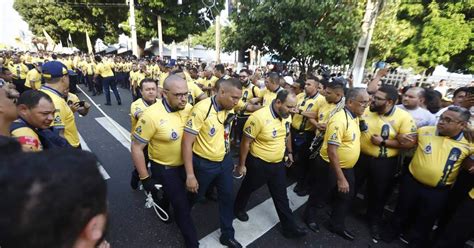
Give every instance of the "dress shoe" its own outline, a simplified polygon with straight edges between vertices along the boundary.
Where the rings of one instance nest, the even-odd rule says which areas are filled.
[[[226,238],[222,236],[219,239],[220,243],[225,246],[233,248],[241,248],[242,246],[238,241],[233,238]]]
[[[296,192],[297,195],[301,197],[308,195],[309,195],[309,191],[308,190],[303,188],[303,189],[300,190]]]
[[[234,214],[237,219],[243,222],[245,222],[249,220],[249,218],[248,214],[244,211],[236,211]]]
[[[355,235],[348,231],[344,229],[339,229],[332,226],[329,222],[326,226],[329,231],[333,233],[338,235],[347,240],[352,241],[355,239]]]
[[[122,103],[120,102],[118,102],[118,105],[122,105]]]
[[[307,233],[306,229],[299,227],[297,227],[293,229],[284,229],[283,228],[282,233],[285,238],[292,239],[299,238],[305,236]]]
[[[320,229],[318,224],[316,222],[310,221],[312,222],[305,222],[305,223],[310,230],[314,232],[319,232]]]
[[[136,170],[133,170],[131,174],[131,178],[130,185],[132,189],[136,190],[138,188],[138,184],[140,180],[138,174]]]

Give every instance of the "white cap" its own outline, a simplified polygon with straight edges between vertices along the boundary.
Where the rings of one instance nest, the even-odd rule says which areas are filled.
[[[293,85],[294,83],[293,78],[290,76],[286,76],[283,78],[286,83],[290,85]]]

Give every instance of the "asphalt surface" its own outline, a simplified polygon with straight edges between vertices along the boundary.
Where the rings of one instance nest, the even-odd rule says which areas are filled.
[[[181,235],[175,223],[165,224],[159,220],[152,209],[145,208],[145,197],[143,191],[133,191],[129,185],[132,162],[129,151],[94,119],[104,116],[94,105],[87,116],[83,117],[75,116],[78,129],[88,146],[97,156],[111,178],[107,180],[108,188],[109,214],[109,222],[107,238],[113,248],[144,247],[184,247]],[[278,224],[265,233],[247,247],[384,247],[404,247],[400,240],[390,244],[380,242],[376,244],[371,241],[368,229],[361,215],[353,213],[347,220],[347,228],[357,236],[355,241],[347,241],[331,233],[321,225],[321,230],[317,233],[309,232],[307,236],[297,240],[287,240],[280,233],[280,225]],[[119,106],[111,92],[112,106],[105,106],[105,95],[94,96],[81,84],[80,86],[92,99],[109,116],[126,130],[130,130],[130,121],[129,112],[131,100],[131,92],[125,89],[119,89],[123,105]],[[217,202],[207,201],[196,205],[193,209],[192,214],[197,230],[200,239],[213,232],[219,228]],[[248,207],[250,209],[267,200],[270,196],[268,189],[264,186],[252,195]],[[328,219],[329,209],[325,208],[318,212],[322,223]],[[300,225],[304,226],[301,217],[304,205],[295,212]],[[234,187],[236,193],[242,181],[235,179]],[[78,93],[79,99],[90,101],[82,93]],[[267,211],[275,211],[273,208]]]

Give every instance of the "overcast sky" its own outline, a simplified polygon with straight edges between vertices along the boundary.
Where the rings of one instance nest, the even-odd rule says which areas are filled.
[[[0,8],[0,43],[11,45],[15,44],[14,38],[20,36],[22,30],[24,32],[28,32],[28,24],[24,21],[23,21],[21,17],[16,10],[13,9],[13,4],[14,0],[0,0],[2,3],[2,8]]]

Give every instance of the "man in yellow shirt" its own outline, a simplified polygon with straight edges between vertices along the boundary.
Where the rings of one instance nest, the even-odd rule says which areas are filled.
[[[12,72],[13,84],[15,85],[16,89],[20,94],[24,92],[25,90],[25,83],[27,74],[29,70],[29,68],[23,63],[18,55],[14,55],[13,54],[11,63],[12,62],[8,67],[11,72]]]
[[[286,167],[290,167],[293,162],[290,130],[291,120],[290,114],[296,107],[296,96],[285,90],[281,90],[277,95],[275,100],[269,105],[253,113],[247,121],[244,127],[244,135],[240,148],[240,162],[237,168],[237,172],[245,177],[235,199],[234,211],[237,218],[241,221],[248,221],[249,218],[246,212],[246,207],[251,194],[260,187],[266,183],[269,189],[282,226],[282,234],[288,238],[297,238],[306,235],[306,231],[297,225],[293,214],[289,206],[288,198],[286,190]],[[288,153],[288,161],[284,161],[285,153]]]
[[[25,83],[25,87],[28,89],[37,90],[41,87],[41,78],[42,80],[41,73],[41,69],[42,63],[40,62],[35,62],[34,64],[34,68],[29,71],[27,75]]]
[[[345,219],[349,211],[352,199],[355,194],[354,184],[355,180],[353,168],[358,160],[360,152],[361,133],[359,129],[359,118],[364,112],[369,103],[369,96],[364,88],[354,88],[348,90],[345,100],[345,107],[337,112],[331,117],[327,126],[321,151],[316,163],[315,179],[316,183],[313,187],[309,197],[305,211],[305,222],[312,231],[316,232],[320,229],[316,219],[317,206],[323,203],[328,197],[328,193],[333,202],[331,216],[327,228],[332,232],[337,234],[347,240],[354,240],[355,236],[345,228]]]
[[[208,98],[207,97],[206,93],[202,91],[200,87],[196,84],[198,77],[198,73],[196,68],[190,68],[189,71],[189,76],[190,80],[186,79],[188,84],[188,89],[190,93],[188,97],[188,103],[192,105],[194,105],[198,102],[206,98]]]
[[[68,105],[65,99],[64,93],[69,87],[69,76],[67,67],[58,61],[50,61],[43,64],[42,73],[45,83],[40,89],[42,91],[50,96],[53,101],[56,110],[54,114],[54,119],[51,126],[58,131],[60,136],[64,137],[72,147],[80,148],[80,141],[73,112]]]
[[[133,133],[133,141],[131,150],[134,163],[138,171],[140,178],[145,190],[155,192],[154,186],[158,180],[163,186],[164,194],[169,200],[174,210],[175,218],[178,226],[185,240],[186,247],[199,247],[196,230],[190,213],[191,209],[188,200],[185,188],[186,173],[183,164],[181,143],[185,124],[189,116],[192,107],[187,102],[187,94],[188,90],[186,81],[177,76],[173,75],[164,80],[164,98],[151,106],[143,113]],[[145,154],[144,148],[147,144],[151,164],[150,169],[152,173],[150,178],[145,161]]]
[[[297,195],[302,196],[309,194],[309,190],[312,182],[312,176],[310,168],[311,162],[309,158],[310,155],[309,148],[315,136],[315,126],[317,123],[314,118],[309,118],[314,116],[315,110],[325,102],[325,98],[318,93],[318,88],[319,82],[316,77],[308,74],[305,84],[305,92],[297,95],[297,109],[293,116],[293,121],[291,127],[291,133],[293,150],[295,153],[295,163],[294,170],[297,182],[294,191]]]
[[[113,92],[117,101],[118,105],[121,105],[121,100],[120,95],[117,89],[117,83],[115,79],[114,74],[110,65],[110,63],[104,62],[102,62],[102,58],[98,55],[96,55],[94,60],[98,62],[98,63],[96,67],[96,71],[94,77],[94,81],[97,81],[99,76],[102,83],[104,93],[106,98],[106,102],[105,105],[111,105],[110,92],[111,88]]]
[[[451,188],[457,178],[462,163],[466,160],[470,160],[469,156],[473,153],[472,144],[463,135],[471,115],[468,109],[456,106],[452,106],[441,115],[437,126],[428,126],[418,129],[417,147],[413,158],[409,166],[409,170],[400,182],[399,199],[391,225],[391,229],[386,238],[388,242],[398,236],[402,230],[413,230],[404,234],[404,239],[408,241],[411,247],[430,247],[429,239],[433,226],[445,208]]]
[[[208,186],[214,181],[217,187],[219,197],[218,197],[221,232],[220,243],[230,247],[242,247],[234,238],[234,228],[232,227],[233,215],[233,187],[232,172],[234,168],[233,162],[230,153],[230,129],[234,116],[233,109],[240,99],[242,95],[242,87],[239,81],[235,79],[229,79],[222,82],[216,95],[198,102],[192,109],[190,117],[187,121],[185,126],[182,147],[183,156],[186,173],[186,183],[187,189],[193,193],[197,193],[197,199],[203,198]]]
[[[146,109],[155,103],[157,99],[157,82],[150,78],[146,78],[141,81],[139,85],[140,85],[140,89],[142,97],[132,103],[130,108],[131,126],[131,131],[132,135],[134,131],[139,119]],[[132,189],[137,189],[139,180],[138,172],[133,169],[131,179],[131,185]],[[147,165],[149,161],[148,156],[148,148],[147,145],[144,149],[145,161]]]
[[[32,152],[41,151],[44,149],[37,131],[40,129],[48,129],[53,121],[53,119],[55,108],[51,98],[46,93],[39,91],[33,91],[29,90],[22,94],[18,100],[18,109],[19,119],[14,122],[11,126],[11,135],[16,138],[21,145],[24,152]]]
[[[416,124],[409,113],[395,106],[398,98],[398,92],[396,88],[388,85],[384,85],[379,88],[372,97],[370,108],[361,118],[361,128],[362,132],[361,145],[361,154],[356,171],[356,187],[358,191],[367,180],[367,199],[368,203],[367,214],[371,235],[374,240],[380,240],[380,228],[385,204],[392,190],[394,183],[394,179],[397,172],[399,150],[412,148],[415,144],[414,142],[400,143],[398,137],[411,135],[416,137]]]
[[[271,72],[265,79],[265,89],[261,90],[258,96],[249,100],[249,103],[246,108],[247,111],[253,112],[265,106],[267,106],[276,98],[276,94],[284,88],[280,87],[279,80],[280,82],[280,76],[275,72]]]

